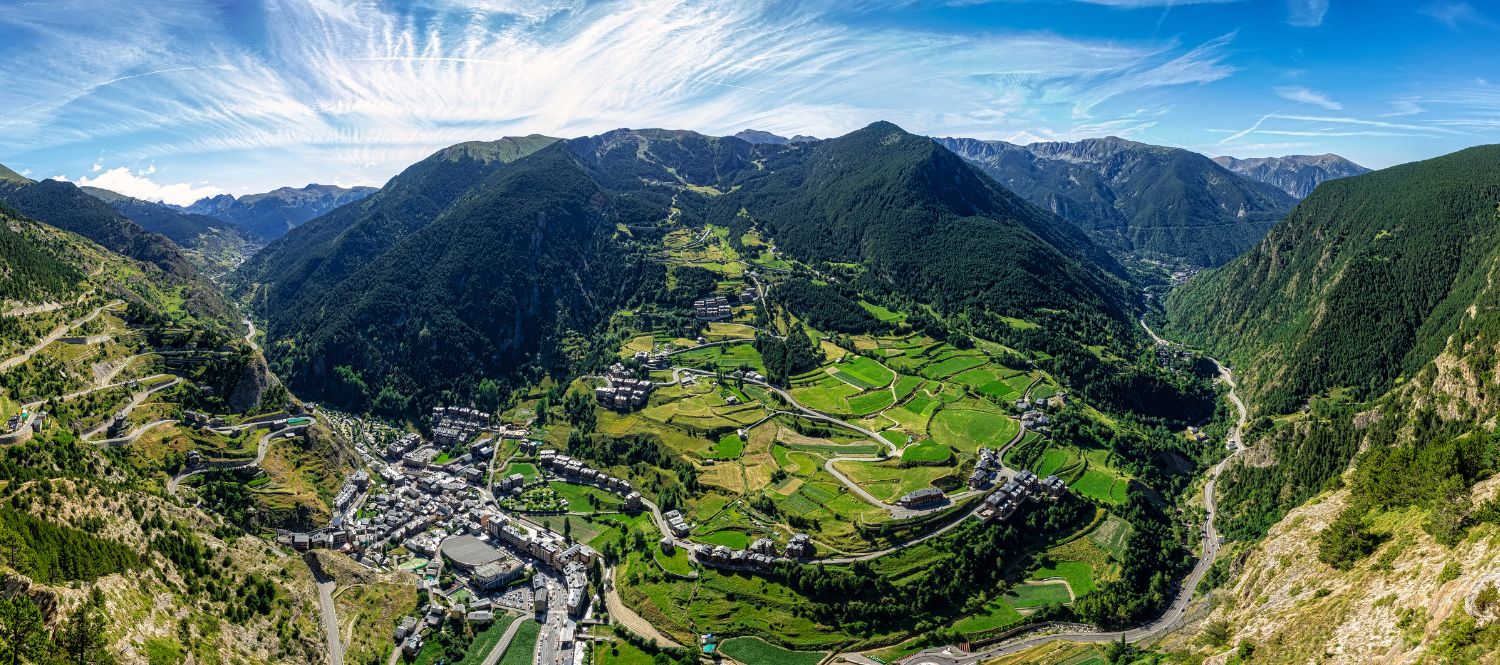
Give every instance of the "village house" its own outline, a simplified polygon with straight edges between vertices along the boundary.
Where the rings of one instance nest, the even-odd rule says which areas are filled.
[[[946,495],[941,489],[934,487],[928,487],[911,492],[898,499],[897,503],[902,506],[910,508],[921,508],[933,506],[941,503],[946,499]]]
[[[694,315],[698,320],[707,321],[718,320],[729,318],[732,314],[732,309],[726,296],[711,296],[701,299],[695,300],[693,304]]]
[[[654,386],[650,380],[634,378],[624,366],[619,363],[614,363],[605,376],[606,385],[595,389],[595,398],[601,406],[622,411],[644,407]]]
[[[793,534],[785,549],[785,556],[789,558],[798,559],[810,558],[814,550],[809,534],[804,533]]]
[[[672,534],[678,537],[683,537],[687,536],[690,530],[688,526],[680,512],[676,510],[672,510],[663,514],[663,518]]]

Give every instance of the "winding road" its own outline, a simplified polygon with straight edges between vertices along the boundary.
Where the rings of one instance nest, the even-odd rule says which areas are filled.
[[[245,340],[257,354],[262,351],[254,339],[257,330],[253,321],[246,317],[243,321],[247,328],[247,331],[244,337]]]
[[[26,362],[35,354],[61,338],[69,332],[92,320],[107,309],[113,309],[118,306],[123,305],[123,301],[115,300],[95,308],[86,315],[58,327],[42,338],[35,344],[24,351],[0,362],[0,372],[6,371]]]
[[[1237,422],[1228,434],[1227,441],[1234,444],[1234,451],[1210,470],[1204,488],[1205,521],[1201,555],[1193,569],[1181,583],[1177,597],[1160,617],[1150,623],[1122,631],[1100,631],[1068,630],[1012,640],[990,648],[968,653],[949,647],[919,652],[899,661],[905,665],[971,665],[1000,656],[1016,653],[1052,642],[1065,641],[1096,643],[1123,641],[1134,643],[1156,637],[1178,626],[1185,616],[1199,582],[1212,565],[1220,550],[1220,539],[1215,528],[1216,507],[1214,498],[1217,479],[1242,449],[1243,431],[1248,420],[1248,411],[1236,392],[1237,387],[1231,371],[1216,359],[1208,358],[1218,369],[1220,380],[1229,387],[1228,398],[1238,411]],[[1142,319],[1141,325],[1159,345],[1171,343],[1159,337]]]
[[[257,444],[257,455],[252,459],[229,462],[209,463],[194,469],[181,472],[168,480],[166,489],[169,494],[176,494],[183,480],[189,477],[215,469],[234,469],[258,466],[263,462],[269,447],[270,442],[275,438],[287,433],[306,430],[314,421],[309,421],[272,430],[261,437]],[[284,418],[279,424],[285,424]]]

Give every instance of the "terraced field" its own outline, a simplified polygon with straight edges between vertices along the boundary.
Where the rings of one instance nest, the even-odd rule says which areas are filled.
[[[825,656],[827,652],[806,652],[792,651],[773,645],[754,637],[740,637],[727,640],[721,644],[719,649],[721,653],[745,665],[817,665]]]
[[[892,461],[880,462],[868,462],[845,460],[835,462],[835,467],[841,472],[873,495],[885,502],[891,503],[906,493],[932,486],[934,481],[944,477],[953,475],[956,471],[954,467],[932,466],[901,467],[898,463]]]
[[[967,453],[975,453],[979,447],[999,448],[1015,436],[1021,426],[1017,421],[977,402],[961,402],[944,408],[934,415],[929,426],[929,432],[933,440],[939,444]],[[966,406],[979,408],[962,408]]]

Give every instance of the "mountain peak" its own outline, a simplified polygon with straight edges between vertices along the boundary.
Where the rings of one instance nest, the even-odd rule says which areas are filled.
[[[0,165],[0,181],[4,181],[13,182],[19,184],[31,184],[33,181],[25,177],[3,165]]]
[[[1336,154],[1326,153],[1321,155],[1289,155],[1277,157],[1237,158],[1230,156],[1219,156],[1211,158],[1222,167],[1239,174],[1277,187],[1297,198],[1306,198],[1320,183],[1334,179],[1367,173],[1371,170]]]
[[[538,134],[531,134],[525,136],[513,137],[509,136],[490,141],[472,141],[460,143],[440,150],[434,156],[449,161],[470,160],[485,164],[497,161],[507,163],[526,155],[557,141],[559,139]]]

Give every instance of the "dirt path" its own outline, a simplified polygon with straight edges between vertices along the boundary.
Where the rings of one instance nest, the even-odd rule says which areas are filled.
[[[0,362],[0,372],[6,371],[26,362],[35,354],[58,340],[72,330],[94,319],[103,311],[123,304],[123,301],[115,300],[98,307],[88,314],[58,327],[40,340],[36,344],[24,351]]]
[[[615,580],[615,569],[611,568],[608,573],[607,579],[606,606],[613,622],[647,639],[655,642],[658,646],[677,647],[681,646],[623,603],[618,595]]]
[[[45,303],[26,306],[17,307],[5,312],[0,315],[12,317],[17,317],[53,311],[63,308],[61,304],[56,302]]]

